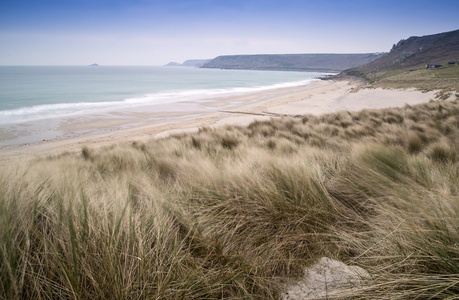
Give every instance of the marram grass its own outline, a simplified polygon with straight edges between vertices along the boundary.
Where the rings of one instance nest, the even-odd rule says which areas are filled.
[[[459,103],[442,101],[395,109],[369,110],[353,113],[343,112],[316,117],[308,116],[298,119],[285,118],[253,123],[247,127],[203,128],[196,134],[181,134],[163,139],[99,149],[83,148],[80,154],[67,154],[41,159],[26,166],[20,165],[0,170],[0,298],[7,299],[277,299],[288,279],[302,276],[303,268],[324,255],[364,267],[372,276],[363,287],[345,292],[339,297],[358,299],[456,299],[459,291]]]

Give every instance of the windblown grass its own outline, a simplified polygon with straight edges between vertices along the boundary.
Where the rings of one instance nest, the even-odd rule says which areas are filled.
[[[459,103],[442,101],[395,109],[369,110],[353,113],[343,112],[316,117],[288,118],[257,121],[246,127],[204,128],[194,134],[181,134],[143,144],[120,145],[98,150],[84,147],[80,155],[68,154],[39,160],[31,164],[2,170],[0,174],[0,298],[44,299],[277,299],[286,278],[300,276],[304,267],[325,255],[365,267],[373,277],[363,288],[343,294],[341,298],[394,299],[454,299],[459,292]]]

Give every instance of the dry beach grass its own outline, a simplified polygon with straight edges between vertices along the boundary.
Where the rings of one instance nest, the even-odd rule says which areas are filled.
[[[459,293],[459,102],[454,100],[378,110],[369,110],[256,121],[247,126],[204,127],[195,133],[176,134],[166,138],[99,148],[83,147],[79,154],[66,153],[36,160],[27,165],[14,165],[0,170],[0,298],[52,299],[277,299],[285,287],[286,279],[301,276],[303,268],[324,255],[365,268],[371,276],[363,287],[340,294],[337,298],[372,299],[454,299]]]

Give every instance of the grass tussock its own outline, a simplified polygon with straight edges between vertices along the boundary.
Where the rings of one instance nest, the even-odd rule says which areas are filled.
[[[30,165],[0,170],[0,298],[17,299],[277,299],[286,278],[300,276],[305,267],[324,255],[364,267],[373,276],[363,287],[343,292],[342,298],[369,299],[454,299],[459,293],[459,165],[457,153],[459,148],[459,103],[442,101],[394,109],[347,112],[294,119],[287,118],[257,121],[246,127],[204,128],[193,134],[181,134],[143,144],[120,145],[98,150],[84,147],[79,155],[69,154],[37,161]]]

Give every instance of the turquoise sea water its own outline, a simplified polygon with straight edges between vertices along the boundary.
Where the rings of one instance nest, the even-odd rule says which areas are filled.
[[[109,110],[117,110],[130,109],[147,105],[155,105],[176,103],[184,101],[255,91],[279,87],[301,85],[323,74],[319,73],[227,70],[206,69],[179,67],[119,67],[111,66],[91,67],[85,66],[73,67],[22,67],[5,67],[0,67],[0,124],[6,124],[51,118],[83,115]]]

